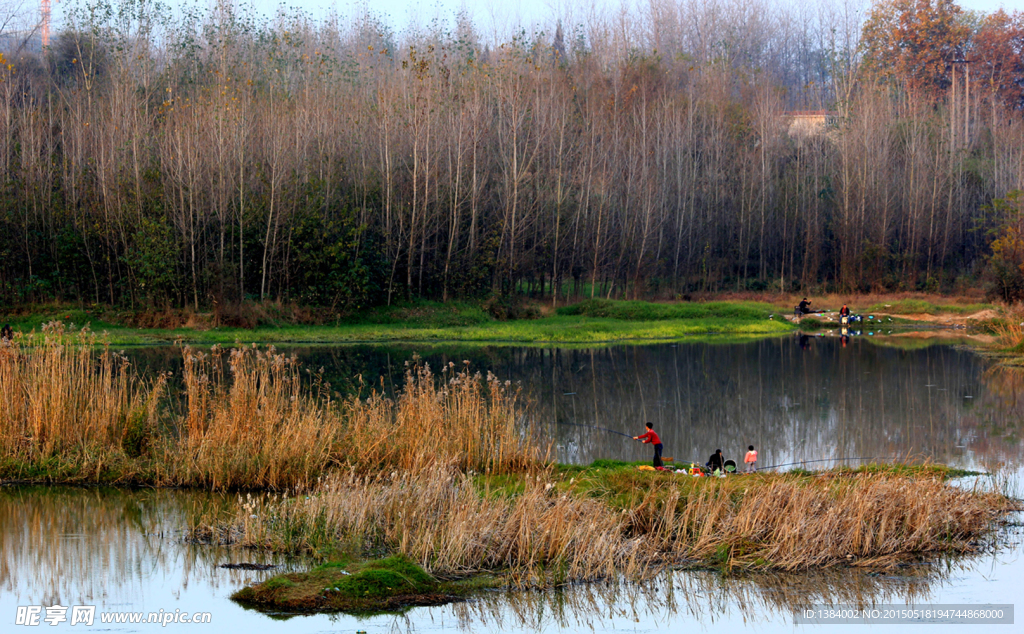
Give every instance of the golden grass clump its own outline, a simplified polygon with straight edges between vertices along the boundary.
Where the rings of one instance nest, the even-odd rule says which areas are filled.
[[[620,570],[641,576],[654,552],[639,539],[626,538],[627,517],[601,501],[560,493],[545,475],[526,476],[523,491],[514,497],[481,495],[470,476],[451,469],[437,468],[418,472],[359,477],[356,473],[328,479],[311,495],[288,498],[246,498],[231,526],[235,538],[244,545],[281,551],[318,551],[341,547],[361,553],[383,550],[407,555],[435,574],[454,575],[490,570],[507,570],[514,585],[546,585],[552,572],[559,579],[583,580],[609,576]]]
[[[143,380],[123,356],[97,346],[97,338],[86,330],[69,336],[61,324],[49,324],[31,346],[16,340],[0,349],[0,476],[55,482],[95,481],[204,487],[214,489],[264,488],[280,490],[306,487],[342,464],[366,473],[395,468],[413,472],[439,465],[496,473],[531,470],[541,466],[541,446],[526,428],[517,407],[517,390],[510,385],[449,366],[437,377],[424,365],[409,369],[406,386],[393,399],[372,391],[368,396],[337,400],[317,374],[304,372],[296,359],[270,348],[244,347],[227,352],[216,346],[209,352],[183,347],[184,368],[180,383],[171,383],[166,374]],[[181,394],[167,394],[168,386],[181,384]]]
[[[296,359],[276,352],[273,347],[262,351],[255,346],[231,350],[227,355],[217,346],[207,353],[188,347],[183,349],[184,363],[183,378],[186,406],[179,424],[181,439],[177,456],[169,457],[177,482],[216,489],[235,488],[280,488],[301,486],[316,479],[335,462],[341,428],[339,417],[327,392],[308,397],[304,389],[299,365]]]
[[[66,470],[89,472],[101,469],[104,462],[139,455],[144,449],[145,441],[157,427],[158,403],[166,382],[164,375],[145,382],[134,374],[126,358],[103,347],[97,353],[95,336],[86,330],[69,334],[60,322],[45,325],[37,346],[23,346],[19,337],[0,347],[0,450],[4,459],[37,464],[58,462]]]
[[[506,571],[513,585],[544,585],[555,581],[596,579],[621,574],[640,580],[673,565],[796,571],[844,564],[889,567],[913,557],[970,552],[1011,502],[1000,494],[961,490],[935,478],[915,478],[902,475],[837,475],[833,477],[782,475],[739,476],[725,479],[636,479],[641,488],[627,502],[592,487],[577,491],[576,482],[550,479],[550,472],[525,476],[514,491],[498,495],[456,471],[437,469],[375,477],[331,478],[307,496],[246,499],[220,534],[249,546],[274,550],[320,552],[336,548],[359,555],[381,551],[406,554],[437,575],[496,570]]]
[[[535,470],[542,462],[541,442],[530,433],[517,405],[519,390],[508,381],[503,383],[491,374],[471,373],[468,367],[458,369],[453,362],[443,369],[439,377],[435,377],[428,365],[415,363],[407,370],[404,390],[393,400],[376,391],[364,399],[354,398],[346,402],[343,441],[346,459],[364,469],[376,470],[394,468],[412,472],[444,465],[490,473],[507,473]]]
[[[1024,351],[1024,315],[1024,310],[1017,308],[1011,308],[1006,311],[1005,317],[1002,319],[992,320],[991,325],[999,345],[1001,347],[1018,352]]]
[[[1001,512],[1007,510],[1009,501],[1001,495],[961,490],[936,478],[917,479],[899,475],[862,475],[831,478],[827,477],[764,476],[749,483],[734,481],[712,495],[693,488],[675,504],[678,521],[671,511],[664,512],[659,530],[671,534],[672,550],[703,559],[715,558],[727,566],[759,567],[793,570],[844,563],[863,565],[890,565],[911,554],[962,552],[972,550],[975,539],[986,532]],[[667,530],[675,520],[682,530]]]

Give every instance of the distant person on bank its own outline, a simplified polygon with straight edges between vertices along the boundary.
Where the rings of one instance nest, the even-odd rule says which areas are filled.
[[[711,474],[724,474],[724,458],[721,449],[717,449],[715,453],[710,458],[706,466],[708,470]]]
[[[653,423],[647,422],[646,424],[647,432],[639,436],[633,437],[636,440],[640,440],[645,444],[652,444],[654,448],[654,452],[653,467],[663,467],[662,454],[663,446],[657,433],[653,429]]]
[[[757,453],[753,445],[748,445],[748,451],[745,456],[744,460],[747,473],[752,473],[756,471]]]

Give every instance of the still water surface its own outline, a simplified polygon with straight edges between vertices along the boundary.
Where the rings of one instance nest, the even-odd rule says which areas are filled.
[[[585,462],[598,458],[641,459],[648,451],[622,436],[581,426],[595,426],[634,435],[646,420],[654,421],[666,444],[666,455],[703,460],[717,447],[736,458],[748,443],[759,446],[762,466],[799,461],[913,455],[955,465],[1003,469],[1020,479],[1022,457],[1021,376],[992,370],[988,361],[969,351],[943,345],[907,350],[855,340],[844,348],[837,339],[782,339],[736,344],[688,344],[597,349],[346,347],[295,349],[304,362],[323,370],[338,391],[355,389],[355,375],[382,377],[384,390],[400,386],[405,365],[417,353],[433,367],[470,360],[472,368],[521,383],[530,422],[552,433],[562,461]],[[319,615],[278,620],[237,606],[227,598],[235,589],[271,574],[219,568],[225,562],[254,562],[301,568],[306,563],[241,550],[184,543],[180,536],[189,516],[225,503],[224,497],[197,492],[4,486],[0,492],[0,631],[35,629],[13,626],[18,605],[97,605],[97,611],[212,611],[213,625],[168,625],[169,629],[230,632],[545,631],[606,631],[637,632],[739,629],[783,633],[821,628],[793,624],[792,609],[808,603],[1011,603],[1024,594],[1024,565],[1019,514],[1004,532],[1002,546],[967,560],[903,569],[897,574],[875,576],[856,570],[725,578],[715,573],[671,572],[650,585],[596,584],[545,592],[493,593],[465,603],[368,618]],[[151,369],[173,368],[176,352],[164,350],[133,351],[135,363]],[[38,626],[49,631],[157,631],[160,625]],[[929,626],[872,626],[883,631],[922,630]],[[1021,631],[1012,626],[987,626],[993,631]],[[834,626],[841,633],[861,626]]]
[[[665,456],[703,462],[720,447],[728,458],[741,458],[749,444],[758,447],[760,467],[803,461],[817,461],[806,466],[817,467],[864,458],[890,459],[909,456],[959,466],[983,468],[1002,464],[1018,470],[1024,462],[1024,448],[1021,443],[1024,373],[993,371],[991,362],[968,349],[909,340],[855,338],[845,346],[836,337],[786,337],[734,344],[692,343],[590,349],[440,346],[349,346],[286,348],[310,368],[322,371],[336,392],[347,393],[372,389],[400,389],[406,368],[418,358],[434,370],[455,363],[520,384],[530,420],[556,441],[560,462],[588,463],[597,458],[636,460],[648,457],[650,450],[622,436],[643,433],[645,421],[653,422],[665,445]],[[131,350],[132,360],[145,371],[180,370],[180,352],[172,347]]]

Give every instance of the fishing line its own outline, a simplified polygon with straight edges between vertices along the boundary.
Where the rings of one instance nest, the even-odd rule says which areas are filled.
[[[614,430],[609,429],[590,425],[576,424],[578,423],[562,422],[556,421],[556,424],[561,425],[568,425],[593,429],[599,430],[611,433],[620,435],[631,439],[633,438],[631,435]]]
[[[810,460],[780,464],[754,469],[757,471],[789,466],[825,462],[841,461],[848,460],[856,460],[860,461],[869,460],[885,460],[898,459],[900,456],[893,456],[891,457],[873,457],[851,458],[822,459],[816,460]]]

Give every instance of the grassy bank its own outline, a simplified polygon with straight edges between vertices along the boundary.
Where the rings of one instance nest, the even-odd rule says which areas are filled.
[[[338,314],[273,304],[245,306],[240,315],[183,311],[137,312],[45,306],[2,318],[25,336],[42,330],[42,325],[57,320],[67,324],[89,325],[91,331],[104,333],[105,341],[118,346],[182,343],[201,345],[229,345],[237,343],[326,344],[397,342],[582,346],[621,343],[658,343],[698,337],[759,338],[792,332],[797,326],[788,319],[800,297],[756,294],[724,295],[721,301],[710,296],[703,301],[669,302],[587,300],[555,309],[546,304],[526,300],[506,306],[487,302],[419,302]],[[879,324],[889,327],[937,326],[970,317],[977,330],[993,331],[1003,325],[1002,309],[972,297],[954,298],[915,294],[850,296],[830,295],[812,297],[814,308],[836,311],[846,301],[855,314],[877,314],[877,322],[864,321],[864,326]],[[801,319],[800,328],[812,331],[837,325],[838,316],[830,313],[829,317],[812,315]]]
[[[763,336],[789,332],[793,326],[768,316],[778,311],[771,304],[751,302],[658,303],[594,300],[553,311],[526,311],[537,318],[498,321],[478,304],[423,302],[413,305],[377,309],[329,319],[325,323],[306,325],[292,323],[287,319],[269,317],[250,328],[234,327],[219,322],[212,316],[197,315],[144,319],[135,315],[96,311],[70,310],[44,307],[27,315],[9,316],[10,323],[20,333],[40,332],[44,324],[54,320],[89,326],[94,332],[102,332],[112,345],[166,344],[176,341],[197,344],[272,343],[352,343],[418,341],[503,342],[521,344],[580,344],[633,341],[669,341],[688,336],[714,334]]]

